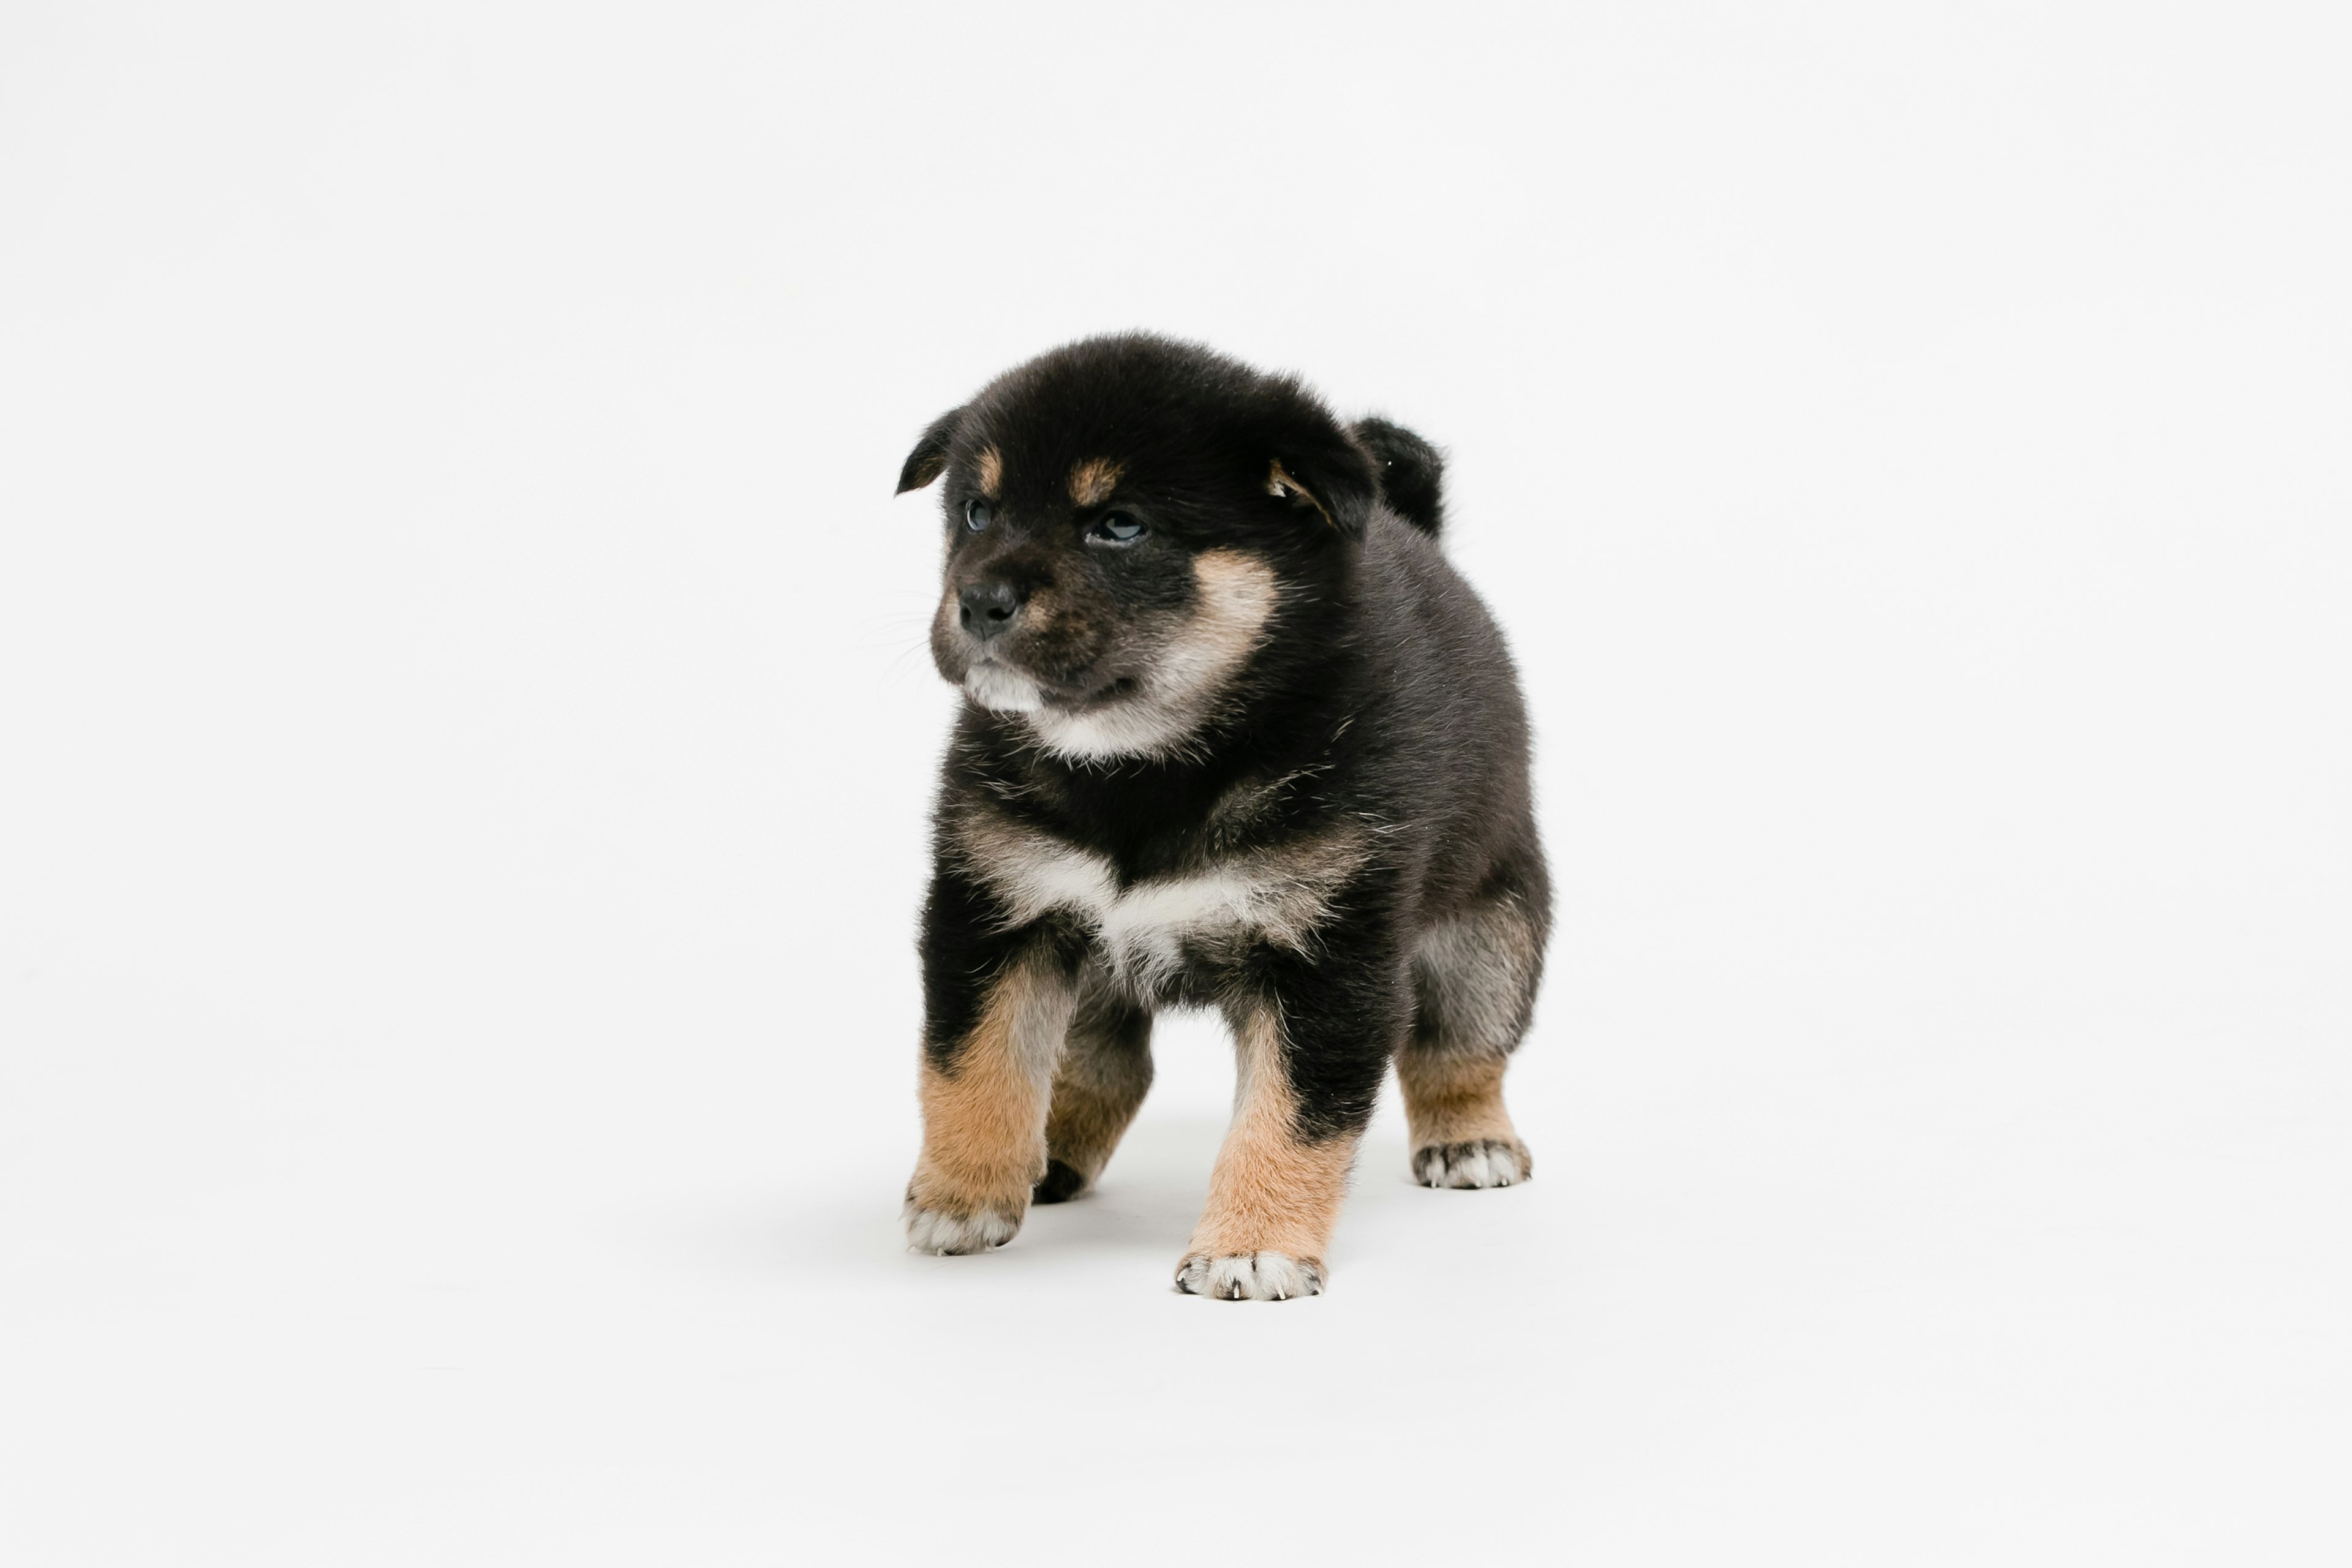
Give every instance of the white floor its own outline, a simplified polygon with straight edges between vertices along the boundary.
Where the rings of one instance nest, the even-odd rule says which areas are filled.
[[[2340,1561],[2347,1367],[2341,1113],[2202,1082],[2154,1035],[2138,1082],[2080,1073],[2063,1034],[1950,1030],[1897,1068],[1832,1021],[1721,1013],[1703,1082],[1675,1010],[1567,1027],[1558,1005],[1517,1075],[1515,1096],[1541,1168],[1526,1188],[1468,1194],[1412,1187],[1392,1107],[1369,1138],[1325,1298],[1281,1305],[1203,1302],[1169,1288],[1220,1131],[1221,1039],[1197,1017],[1162,1027],[1163,1085],[1094,1197],[1038,1212],[1005,1252],[954,1260],[905,1255],[893,1210],[913,1131],[900,1072],[850,1074],[841,1100],[812,1109],[772,1061],[728,1092],[652,1062],[618,1066],[619,1034],[576,1036],[592,1084],[548,1082],[495,1039],[410,1060],[393,1040],[331,1071],[341,1041],[259,1040],[229,1016],[203,1022],[68,974],[39,973],[5,988],[5,1455],[12,1561],[30,1563],[1173,1562],[1219,1556],[1399,1563],[1469,1552],[1599,1562],[2321,1563]]]

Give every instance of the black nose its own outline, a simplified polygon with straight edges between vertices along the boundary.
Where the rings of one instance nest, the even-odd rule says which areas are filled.
[[[965,587],[959,593],[961,626],[977,639],[984,643],[1010,629],[1022,607],[1025,595],[1003,581],[989,581]]]

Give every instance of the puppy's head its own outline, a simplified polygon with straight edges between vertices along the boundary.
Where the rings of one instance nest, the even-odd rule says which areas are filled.
[[[1140,334],[1088,340],[1054,351],[999,378],[971,402],[935,421],[905,461],[900,492],[942,479],[947,547],[942,593],[929,639],[940,672],[981,707],[1019,714],[1047,749],[1075,758],[1168,755],[1247,694],[1249,669],[1277,632],[1286,606],[1334,579],[1381,497],[1372,459],[1297,381],[1264,375],[1197,347]]]

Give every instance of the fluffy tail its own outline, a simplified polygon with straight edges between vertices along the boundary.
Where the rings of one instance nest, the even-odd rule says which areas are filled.
[[[1444,519],[1441,489],[1444,461],[1439,450],[1410,429],[1377,417],[1359,421],[1351,427],[1353,436],[1375,458],[1380,467],[1382,495],[1388,505],[1406,521],[1432,537],[1439,535]]]

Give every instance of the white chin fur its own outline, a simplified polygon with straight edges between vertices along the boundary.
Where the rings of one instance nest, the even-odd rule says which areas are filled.
[[[1048,751],[1070,759],[1095,760],[1175,753],[1213,713],[1220,693],[1261,643],[1279,595],[1272,569],[1265,562],[1233,551],[1213,549],[1192,563],[1200,605],[1181,633],[1158,650],[1139,692],[1083,713],[1059,713],[1041,707],[1030,710],[1027,723]]]
[[[1171,712],[1141,698],[1131,698],[1092,711],[1072,714],[1040,708],[1030,712],[1027,722],[1041,742],[1052,752],[1073,759],[1102,760],[1132,755],[1152,755],[1173,750],[1198,726],[1199,715],[1189,711]]]
[[[1043,709],[1043,698],[1035,682],[998,664],[982,663],[971,666],[963,682],[965,692],[978,704],[992,710],[1011,712],[1036,712]]]
[[[1156,653],[1139,690],[1082,713],[1049,710],[1036,680],[987,657],[969,668],[961,688],[972,702],[990,710],[1024,715],[1027,726],[1046,751],[1069,760],[1090,761],[1177,754],[1217,709],[1220,694],[1260,644],[1279,595],[1273,570],[1265,561],[1221,548],[1204,552],[1192,563],[1200,603],[1187,624]],[[940,626],[952,628],[955,599],[951,593],[940,602]]]

